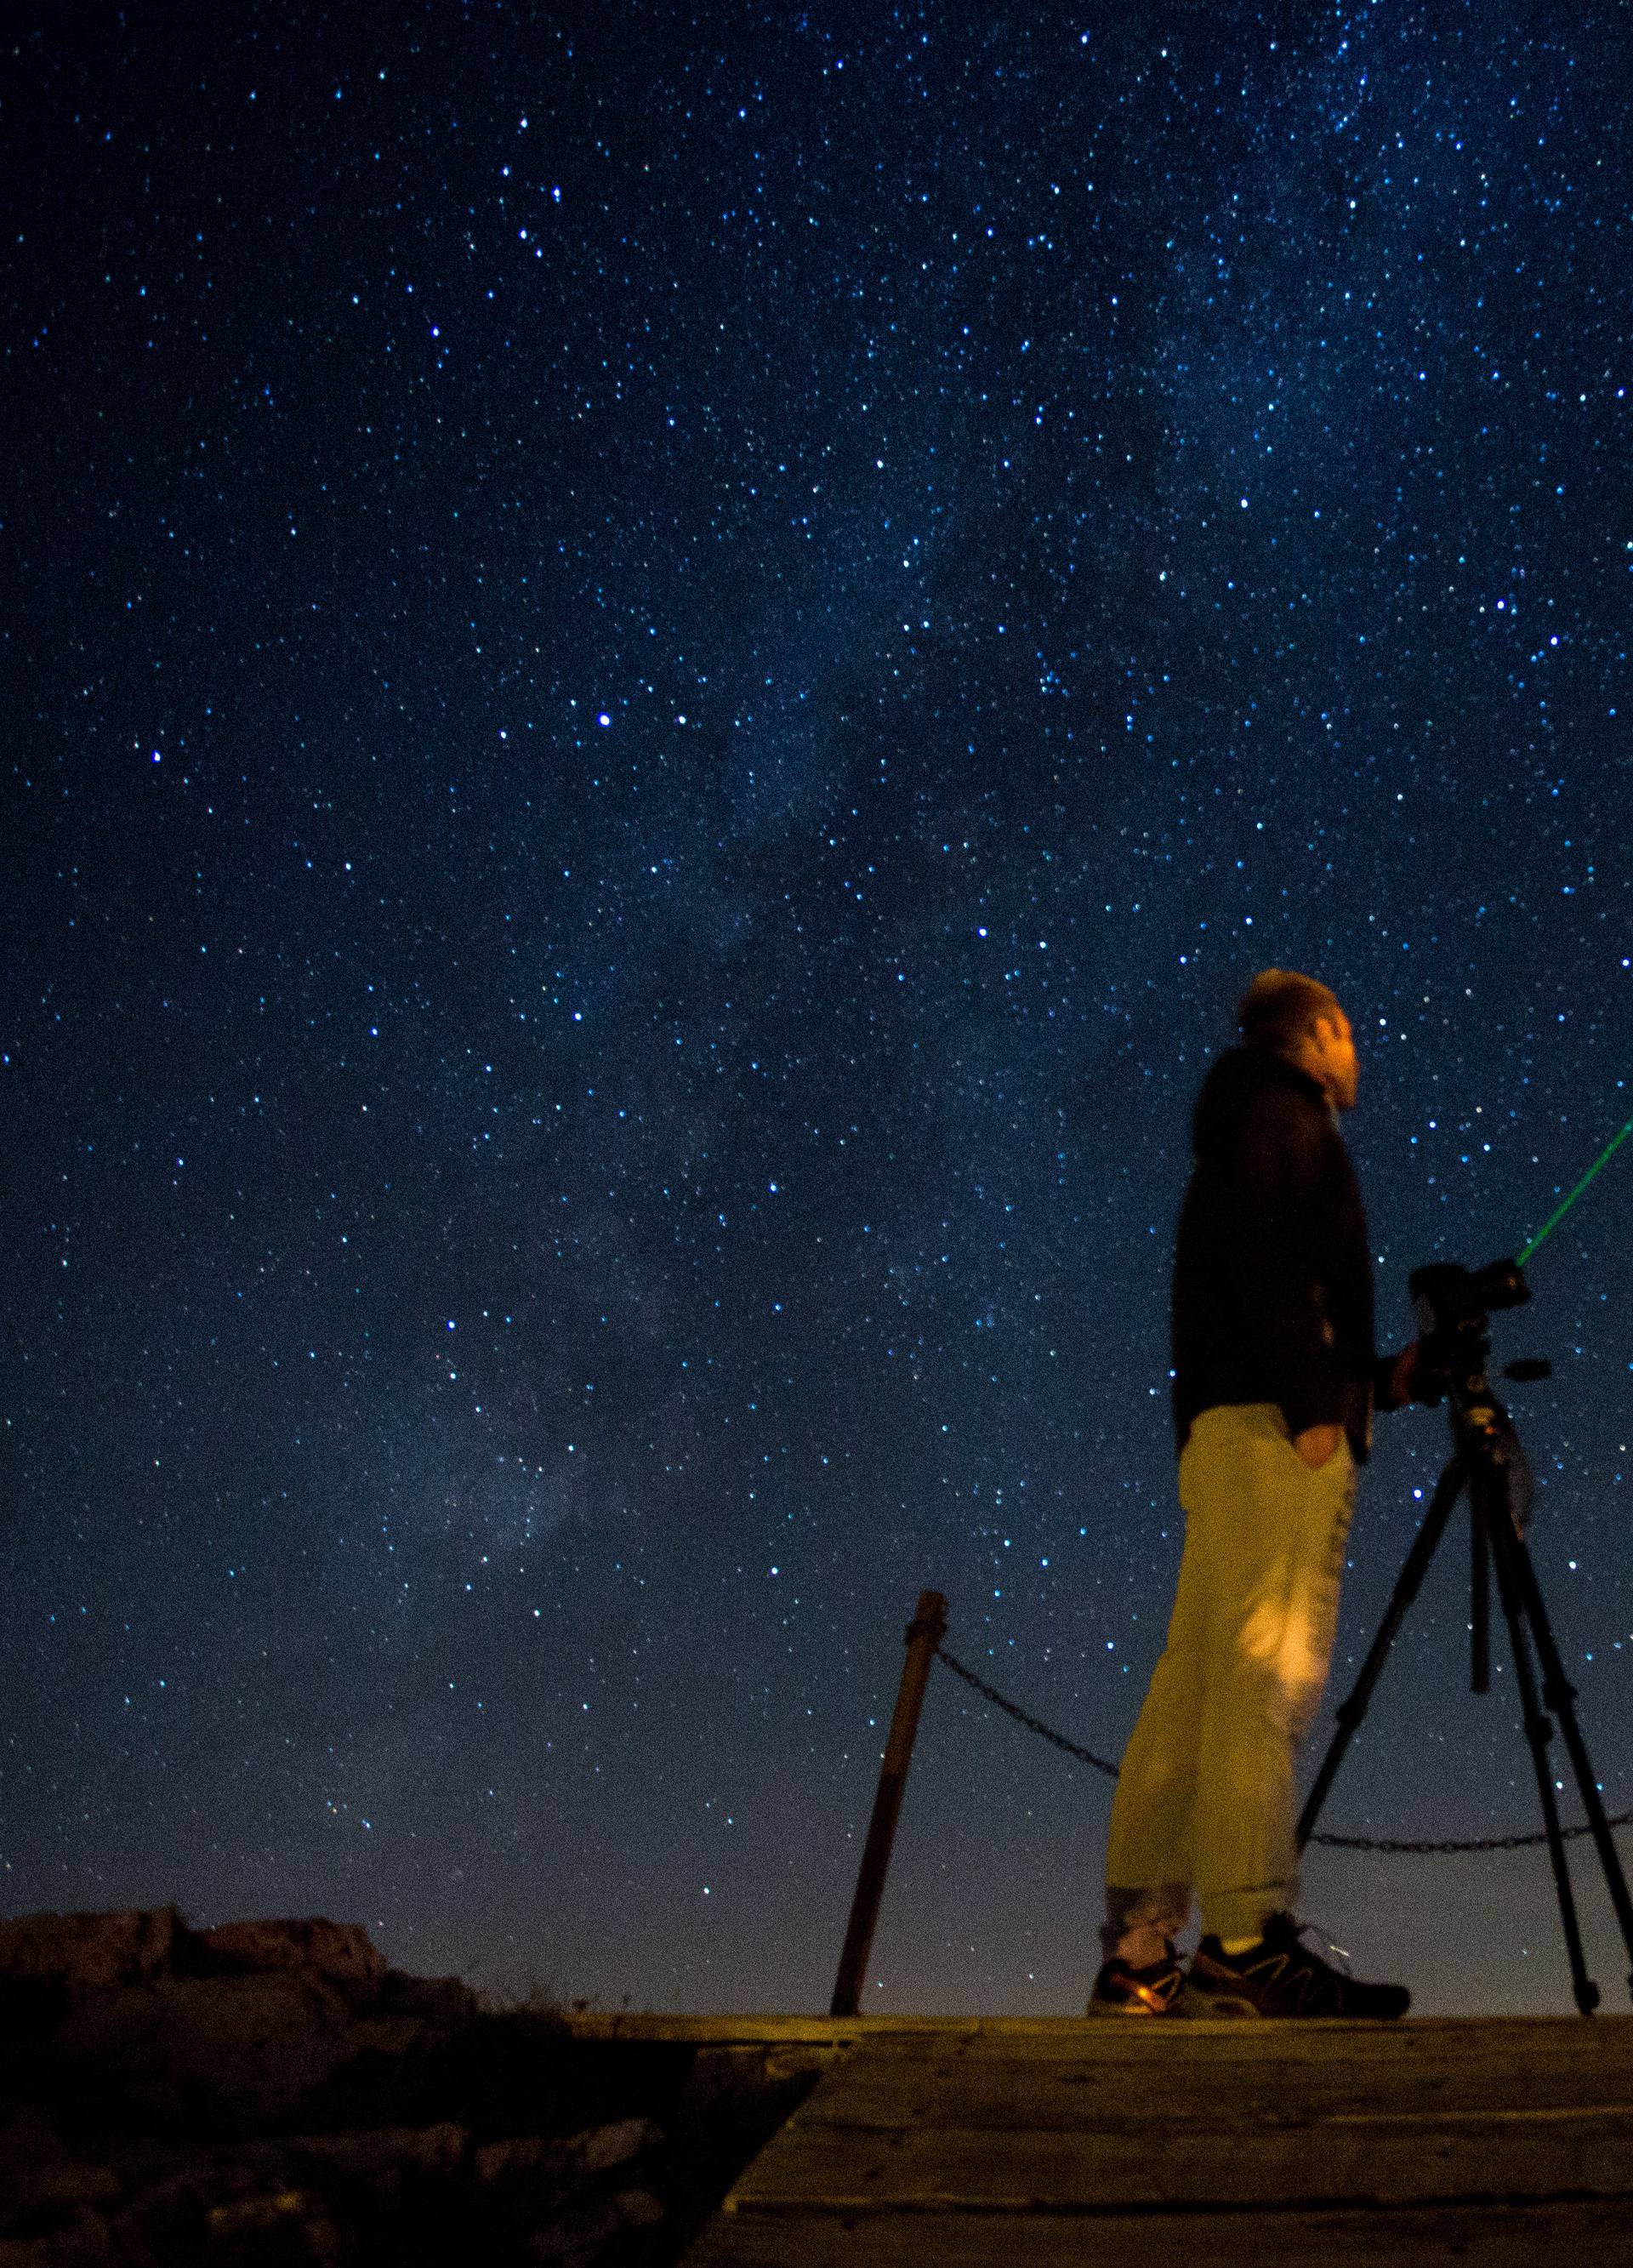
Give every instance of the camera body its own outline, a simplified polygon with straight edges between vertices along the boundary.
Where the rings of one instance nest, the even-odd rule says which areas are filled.
[[[1475,1270],[1453,1263],[1435,1263],[1414,1270],[1408,1281],[1422,1336],[1426,1340],[1449,1338],[1471,1328],[1482,1334],[1490,1312],[1524,1305],[1531,1298],[1530,1290],[1516,1262],[1502,1257]]]

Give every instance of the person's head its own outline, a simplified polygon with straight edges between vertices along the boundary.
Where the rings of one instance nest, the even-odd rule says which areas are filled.
[[[1239,1003],[1238,1023],[1244,1043],[1280,1055],[1320,1083],[1336,1109],[1353,1109],[1358,1091],[1358,1063],[1349,1019],[1330,988],[1298,972],[1270,968],[1257,974]]]

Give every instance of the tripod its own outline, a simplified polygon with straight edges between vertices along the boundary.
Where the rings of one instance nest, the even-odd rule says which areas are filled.
[[[1518,1305],[1530,1295],[1516,1267],[1502,1261],[1475,1273],[1448,1264],[1419,1270],[1411,1278],[1431,1398],[1448,1401],[1453,1446],[1353,1690],[1336,1712],[1336,1729],[1298,1821],[1298,1845],[1307,1845],[1351,1738],[1363,1719],[1383,1664],[1460,1496],[1467,1496],[1471,1523],[1471,1690],[1483,1696],[1490,1685],[1490,1587],[1492,1573],[1510,1638],[1526,1735],[1532,1754],[1577,2007],[1592,2014],[1601,1996],[1587,1970],[1547,1749],[1558,1723],[1623,1940],[1633,1962],[1633,1906],[1574,1708],[1575,1690],[1566,1675],[1524,1536],[1532,1496],[1529,1467],[1512,1422],[1488,1384],[1487,1307]],[[1519,1380],[1548,1375],[1546,1362],[1510,1365],[1506,1374]]]

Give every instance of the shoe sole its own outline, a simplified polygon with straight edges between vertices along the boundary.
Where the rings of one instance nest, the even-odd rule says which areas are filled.
[[[1147,2021],[1166,2021],[1191,2013],[1181,2006],[1179,1998],[1165,2007],[1158,2008],[1141,2005],[1136,2002],[1090,2001],[1085,2014],[1093,2019],[1133,2019]]]
[[[1186,2002],[1185,2013],[1194,2017],[1212,2016],[1227,2019],[1280,2021],[1347,2021],[1385,2022],[1399,2021],[1408,2011],[1367,2015],[1357,2010],[1331,2012],[1319,2015],[1307,2015],[1293,2011],[1275,2012],[1263,2009],[1247,1995],[1201,1989],[1188,1982],[1183,1997]]]
[[[1250,1999],[1243,1995],[1202,1990],[1188,1982],[1183,1995],[1189,2014],[1236,2019],[1263,2019],[1266,2014]]]

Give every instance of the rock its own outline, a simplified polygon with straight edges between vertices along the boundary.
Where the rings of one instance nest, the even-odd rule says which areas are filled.
[[[482,2146],[475,2152],[474,2162],[477,2180],[484,2185],[540,2179],[552,2172],[560,2152],[560,2144],[540,2137],[519,2137]]]
[[[376,1991],[386,1975],[387,1964],[362,1926],[315,1918],[240,1921],[186,1934],[187,1963],[206,1975],[269,1975],[293,1971],[317,1977],[355,1993]]]
[[[587,2268],[613,2239],[630,2232],[654,2228],[665,2220],[665,2209],[658,2198],[645,2190],[633,2189],[561,2216],[530,2236],[526,2250],[529,2260],[554,2264],[554,2268]]]
[[[357,2258],[357,2240],[321,2179],[309,2180],[292,2146],[261,2142],[189,2154],[188,2162],[145,2187],[139,2197],[111,2220],[112,2257],[120,2268],[172,2268],[173,2263],[213,2264],[213,2268],[320,2268]],[[366,2219],[378,2201],[371,2196],[356,2199]]]
[[[0,2211],[0,2223],[9,2231],[22,2233],[50,2227],[86,2210],[107,2209],[118,2204],[121,2185],[111,2168],[66,2159],[56,2163],[36,2169],[9,2190]]]
[[[482,2011],[478,1996],[458,1977],[422,1978],[388,1969],[381,1982],[377,2010],[381,2015],[415,2017],[434,2029],[450,2032],[474,2024]]]
[[[423,2179],[451,2179],[462,2171],[469,2139],[465,2128],[451,2121],[424,2128],[400,2128],[293,2138],[287,2146],[293,2158],[305,2166],[375,2190],[394,2191],[406,2175]]]
[[[586,2174],[601,2172],[628,2161],[662,2141],[661,2131],[651,2121],[637,2118],[621,2121],[570,2137],[563,2146],[573,2164]]]
[[[0,2268],[114,2268],[118,2259],[107,2224],[94,2213],[85,2212],[69,2227],[40,2238],[0,2241]]]
[[[224,2150],[193,2146],[180,2152],[184,2161],[161,2173],[151,2165],[145,2180],[131,2179],[132,2201],[112,2219],[115,2256],[121,2260],[166,2262],[195,2257],[210,2227],[229,2228],[239,2208],[254,2209],[267,2200],[285,2200],[270,2220],[295,2219],[303,2206],[292,2163],[278,2146],[262,2142]]]
[[[188,1927],[173,1907],[112,1913],[40,1914],[0,1923],[0,1978],[17,1983],[48,1981],[65,1987],[70,1999],[169,1977],[304,1974],[359,1995],[378,1992],[388,1975],[386,1962],[361,1925],[336,1923],[322,1918],[247,1920],[196,1932]]]
[[[351,2249],[321,2203],[298,2191],[291,2189],[223,2204],[210,2208],[206,2222],[210,2257],[224,2263],[237,2260],[256,2263],[315,2264],[315,2268],[328,2268],[344,2259]]]
[[[0,1927],[0,2268],[274,2268],[433,2258],[533,2259],[542,2268],[591,2268],[608,2251],[632,2261],[689,2241],[736,2169],[815,2073],[771,2073],[761,2051],[699,2051],[687,2043],[584,2040],[557,2014],[489,2013],[458,1979],[415,1979],[389,1970],[364,1929],[320,1918],[232,1923],[195,1932],[169,1910],[30,1918]]]
[[[43,1980],[63,1986],[71,1999],[117,1986],[146,1982],[171,1972],[180,1921],[175,1908],[112,1913],[40,1914],[0,1923],[0,1977],[20,1982]]]
[[[174,2119],[210,2138],[287,2124],[338,2069],[363,2054],[401,2055],[417,2040],[421,2028],[412,2021],[379,2021],[354,2016],[342,1994],[320,1978],[289,1970],[280,1974],[169,1979],[114,1993],[96,1994],[69,2011],[53,2043],[54,2063],[94,2100],[114,2101],[146,2131]]]
[[[663,2141],[662,2131],[651,2122],[636,2117],[564,2137],[514,2139],[482,2146],[476,2151],[474,2163],[478,2180],[484,2183],[525,2180],[551,2183],[558,2187],[570,2186],[627,2162]]]
[[[0,2231],[7,2235],[40,2234],[85,2209],[116,2204],[121,2186],[109,2166],[86,2163],[70,2155],[48,2119],[38,2109],[20,2109],[0,2130]]]

